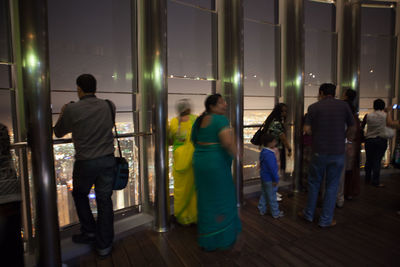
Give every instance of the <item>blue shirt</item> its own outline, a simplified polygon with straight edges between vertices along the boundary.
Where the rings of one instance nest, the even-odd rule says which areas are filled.
[[[262,181],[269,182],[279,182],[279,178],[277,161],[275,155],[275,153],[271,150],[267,148],[263,148],[261,152],[260,153],[260,176],[262,180]]]

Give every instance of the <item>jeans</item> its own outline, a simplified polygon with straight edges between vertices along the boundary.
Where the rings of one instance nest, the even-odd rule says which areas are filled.
[[[387,139],[378,137],[376,138],[370,138],[366,139],[365,144],[366,155],[365,172],[365,181],[370,183],[371,179],[371,171],[372,173],[372,185],[380,185],[380,176],[381,162],[385,152],[387,148]]]
[[[114,235],[114,228],[113,223],[114,219],[112,199],[111,200],[113,183],[115,160],[114,155],[109,155],[89,160],[82,160],[74,162],[73,179],[73,190],[72,194],[81,226],[81,233],[96,234],[96,247],[99,249],[109,248],[112,244]],[[94,183],[95,189],[97,207],[98,215],[96,224],[90,207],[88,195]]]
[[[261,215],[264,215],[267,211],[267,203],[269,206],[271,211],[271,215],[274,217],[278,216],[280,212],[279,208],[279,204],[278,204],[276,195],[278,188],[277,186],[273,186],[271,182],[269,182],[261,181],[261,195],[259,201],[258,208],[260,212]]]
[[[326,188],[323,200],[323,204],[322,211],[319,222],[319,225],[323,227],[330,226],[332,222],[333,218],[339,182],[342,170],[344,166],[344,154],[335,155],[314,153],[312,157],[309,169],[308,182],[308,194],[307,205],[303,212],[306,220],[312,221],[314,216],[316,206],[321,183],[325,173]]]

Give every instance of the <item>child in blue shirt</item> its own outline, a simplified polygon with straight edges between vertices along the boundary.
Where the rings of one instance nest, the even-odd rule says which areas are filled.
[[[261,191],[267,203],[263,203],[264,207],[259,207],[260,213],[263,216],[266,212],[268,204],[273,218],[279,218],[284,216],[283,212],[279,210],[279,205],[277,201],[276,193],[278,188],[279,179],[278,168],[277,160],[275,156],[274,148],[276,145],[276,140],[272,135],[268,134],[264,134],[261,139],[263,147],[260,153],[260,167],[261,187]]]

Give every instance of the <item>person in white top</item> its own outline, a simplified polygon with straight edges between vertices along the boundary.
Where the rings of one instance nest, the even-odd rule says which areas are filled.
[[[371,184],[377,187],[384,187],[384,184],[380,183],[380,176],[381,162],[387,147],[386,119],[387,115],[384,110],[385,108],[385,102],[381,99],[376,99],[373,103],[374,111],[366,115],[365,116],[362,123],[363,130],[366,124],[367,130],[365,136],[366,164],[365,162],[365,184]]]

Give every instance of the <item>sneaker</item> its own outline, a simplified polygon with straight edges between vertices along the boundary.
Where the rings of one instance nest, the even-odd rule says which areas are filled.
[[[96,252],[98,256],[100,259],[104,259],[108,257],[112,252],[112,245],[108,247],[103,249],[97,248],[96,247]]]
[[[282,197],[278,197],[277,195],[277,202],[281,202],[282,201]]]
[[[72,240],[74,243],[81,244],[93,244],[95,242],[96,238],[95,239],[95,234],[91,233],[83,233],[79,234],[76,234],[72,236]]]
[[[332,219],[332,221],[330,225],[325,226],[319,225],[319,227],[324,228],[328,228],[336,226],[336,224],[337,224],[335,219]]]
[[[299,215],[297,216],[308,222],[312,222],[312,219],[311,221],[306,218],[303,211],[298,211],[297,215]]]
[[[284,217],[284,212],[282,211],[280,211],[278,215],[274,216],[271,216],[275,219],[279,219],[278,218]]]
[[[278,192],[276,192],[277,197],[282,198],[282,194],[281,194]]]

